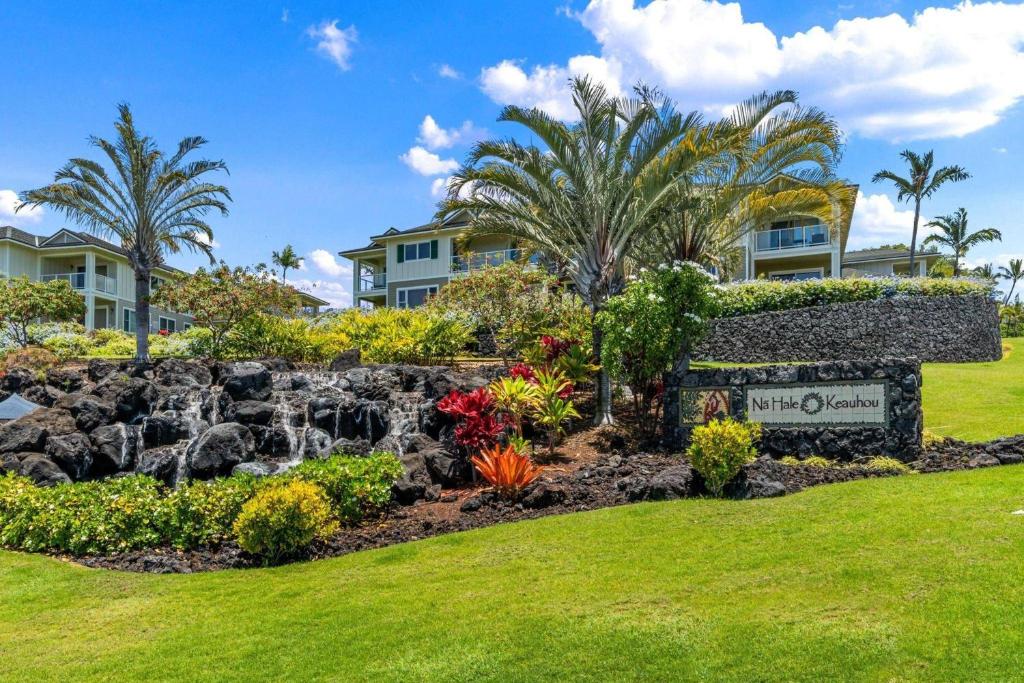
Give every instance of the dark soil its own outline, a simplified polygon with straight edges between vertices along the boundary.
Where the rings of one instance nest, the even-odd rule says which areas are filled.
[[[443,491],[439,500],[404,507],[395,505],[381,516],[343,530],[293,560],[325,558],[497,524],[620,505],[638,501],[668,499],[706,495],[701,479],[678,454],[636,452],[628,455],[617,452],[626,442],[610,430],[586,430],[569,437],[540,480],[529,487],[515,504],[500,500],[483,485]],[[790,466],[764,456],[743,468],[743,472],[725,491],[733,498],[752,498],[794,493],[807,487],[873,477],[896,476],[893,472],[878,471],[857,464],[839,467]],[[139,572],[180,573],[260,566],[260,561],[244,553],[234,543],[217,547],[186,551],[151,549],[104,556],[66,558],[86,566]],[[981,444],[972,444],[949,439],[931,445],[913,468],[921,472],[951,471],[1024,461],[1024,435]]]

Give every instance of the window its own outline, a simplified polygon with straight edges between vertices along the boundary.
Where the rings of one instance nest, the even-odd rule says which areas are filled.
[[[823,279],[823,268],[815,268],[802,270],[785,272],[774,272],[770,273],[770,279],[774,280],[789,281],[797,281],[817,279]]]
[[[160,332],[173,333],[176,331],[176,322],[174,319],[166,318],[161,316],[159,319],[159,328]]]
[[[399,244],[397,248],[397,262],[402,263],[408,261],[438,259],[438,240],[427,241],[403,244]]]
[[[136,331],[136,315],[134,310],[126,308],[123,309],[122,324],[122,328],[124,332],[134,334]]]
[[[401,289],[397,289],[397,306],[400,308],[413,308],[418,307],[424,304],[428,296],[438,293],[438,285],[432,285],[424,287]]]

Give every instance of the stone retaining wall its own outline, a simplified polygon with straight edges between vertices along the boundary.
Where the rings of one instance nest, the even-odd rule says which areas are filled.
[[[690,431],[703,420],[699,415],[684,416],[693,391],[714,392],[722,398],[720,417],[727,415],[739,420],[748,419],[750,389],[764,396],[776,389],[797,396],[799,407],[775,414],[780,417],[787,414],[795,415],[798,420],[822,420],[818,423],[774,424],[763,420],[763,439],[759,451],[776,457],[817,455],[844,461],[878,455],[895,457],[908,462],[919,457],[923,430],[920,363],[915,359],[889,359],[869,361],[836,361],[799,365],[777,365],[742,368],[725,368],[690,371],[682,375],[666,374],[664,412],[666,440],[671,447],[682,448],[688,444]],[[885,423],[873,423],[867,418],[864,424],[831,422],[826,420],[841,417],[842,410],[823,409],[822,403],[850,387],[871,388],[880,399],[876,413]]]
[[[915,357],[924,362],[966,362],[999,360],[1002,355],[997,304],[986,297],[974,295],[939,297],[897,297],[876,301],[833,304],[713,320],[708,336],[694,354],[697,359],[742,363],[841,360],[900,357]]]

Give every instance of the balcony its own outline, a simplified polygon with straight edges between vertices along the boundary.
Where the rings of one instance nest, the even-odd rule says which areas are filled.
[[[456,274],[464,274],[487,267],[498,266],[509,262],[522,260],[526,253],[523,249],[508,249],[499,251],[481,252],[451,256],[451,273]],[[536,264],[537,256],[533,254],[529,259],[530,264]]]
[[[807,248],[826,246],[830,244],[830,234],[828,226],[822,224],[806,226],[756,231],[755,236],[755,252],[776,252]]]
[[[359,290],[361,292],[368,292],[386,289],[387,285],[387,280],[386,273],[370,273],[361,275]]]
[[[57,280],[63,280],[69,282],[72,289],[80,291],[86,290],[86,280],[87,274],[82,272],[69,273],[47,274],[41,275],[41,281],[46,282]],[[94,291],[117,295],[117,279],[99,274],[94,274],[95,282]]]

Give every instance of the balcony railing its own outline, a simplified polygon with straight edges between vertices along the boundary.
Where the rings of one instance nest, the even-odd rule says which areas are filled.
[[[823,246],[830,244],[830,233],[827,225],[816,225],[758,231],[755,234],[755,251],[760,252],[780,251],[795,249]]]
[[[76,290],[85,290],[87,274],[80,272],[70,273],[47,274],[41,275],[41,281],[46,282],[57,280],[63,280],[68,281],[72,288]],[[95,290],[101,292],[112,294],[117,294],[117,279],[99,274],[95,274]]]
[[[526,253],[523,249],[509,249],[496,251],[471,253],[464,255],[456,255],[451,257],[451,272],[457,274],[464,274],[487,267],[498,266],[508,262],[522,260]],[[536,256],[531,256],[529,260],[531,264],[536,262]]]
[[[360,281],[360,292],[366,292],[381,289],[385,289],[387,285],[386,273],[374,273],[372,274],[362,275]]]

